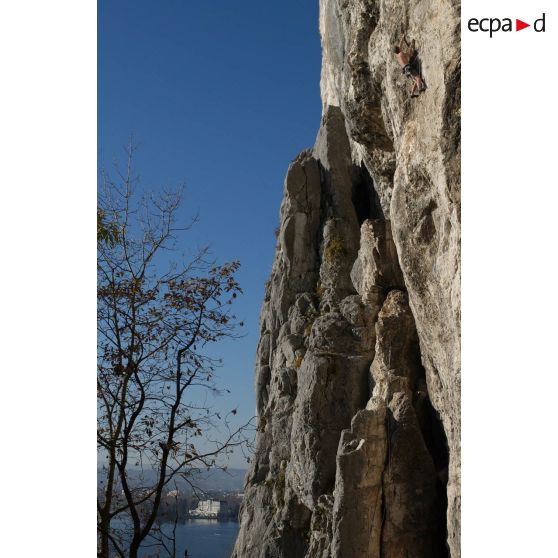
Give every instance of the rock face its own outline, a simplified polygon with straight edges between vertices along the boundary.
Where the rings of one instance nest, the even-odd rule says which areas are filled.
[[[436,0],[320,0],[320,24],[323,53],[322,82],[323,118],[314,149],[301,153],[287,171],[276,254],[262,310],[256,369],[258,427],[255,456],[247,478],[240,532],[233,555],[237,558],[431,558],[460,556],[460,88],[459,2]],[[427,91],[414,100],[391,52],[403,33],[416,41]]]

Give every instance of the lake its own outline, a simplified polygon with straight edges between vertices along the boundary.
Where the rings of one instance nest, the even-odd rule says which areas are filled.
[[[214,520],[208,520],[200,519],[198,520],[189,520],[184,523],[177,526],[177,558],[183,558],[185,549],[188,549],[188,558],[229,558],[232,552],[239,528],[239,523],[235,521],[225,522],[221,522]],[[144,558],[156,555],[156,552],[152,549],[146,549],[140,552],[140,558]]]

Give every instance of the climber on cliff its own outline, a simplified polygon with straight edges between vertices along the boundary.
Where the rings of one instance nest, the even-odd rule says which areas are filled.
[[[404,34],[401,39],[400,44],[394,47],[394,52],[398,62],[402,69],[402,73],[413,81],[413,86],[410,95],[412,97],[418,97],[420,93],[426,89],[424,82],[421,77],[417,62],[418,62],[417,55],[418,53],[415,47],[415,42],[414,40],[409,44]],[[404,48],[404,43],[408,49],[405,52]]]

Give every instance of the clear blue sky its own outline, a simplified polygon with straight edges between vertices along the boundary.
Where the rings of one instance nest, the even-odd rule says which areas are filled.
[[[274,230],[277,224],[284,177],[290,161],[303,149],[313,145],[320,118],[319,78],[321,58],[318,28],[318,0],[202,0],[98,0],[98,164],[109,166],[114,156],[119,156],[131,132],[141,144],[136,165],[144,188],[153,189],[185,183],[187,189],[183,211],[185,220],[199,210],[201,221],[189,236],[192,246],[210,244],[219,260],[239,259],[242,265],[239,278],[245,293],[236,306],[237,315],[245,320],[245,338],[219,346],[216,355],[224,357],[224,366],[220,373],[222,384],[233,392],[215,402],[226,411],[238,405],[241,420],[254,415],[254,360],[258,334],[258,318],[265,282],[269,275],[275,247]],[[232,466],[246,466],[236,458]]]

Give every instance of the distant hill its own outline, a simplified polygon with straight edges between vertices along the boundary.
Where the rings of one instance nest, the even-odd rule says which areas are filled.
[[[208,471],[198,471],[193,473],[190,479],[197,489],[204,491],[243,491],[244,481],[246,473],[246,469],[235,469],[231,468],[224,471],[220,469],[212,469]],[[138,468],[137,476],[134,480],[134,484],[138,486],[152,486],[156,480],[156,472],[152,470],[145,470],[142,474]],[[176,483],[179,489],[184,492],[190,491],[192,487],[183,479],[177,476]],[[97,469],[97,480],[98,484],[104,479],[104,475],[101,469]],[[131,470],[131,476],[135,474],[135,470]],[[169,485],[169,490],[175,487]]]

